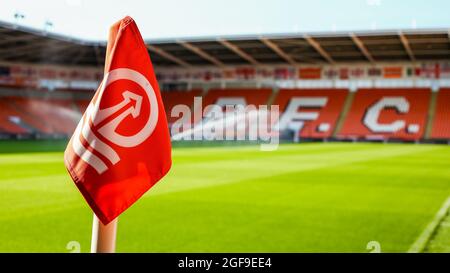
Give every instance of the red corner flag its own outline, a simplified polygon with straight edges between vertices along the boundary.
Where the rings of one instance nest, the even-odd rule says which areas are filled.
[[[104,78],[77,127],[65,151],[65,164],[74,182],[94,212],[105,226],[129,207],[168,172],[171,166],[171,144],[165,112],[152,64],[146,47],[135,22],[132,18],[126,17],[111,27],[107,46]]]

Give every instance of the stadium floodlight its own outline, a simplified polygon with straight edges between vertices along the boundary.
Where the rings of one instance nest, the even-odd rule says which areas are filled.
[[[25,17],[25,15],[21,13],[17,12],[14,14],[14,18],[17,19],[24,19]]]
[[[45,32],[49,30],[48,29],[52,28],[54,26],[53,22],[49,21],[51,20],[46,20],[44,24],[44,30]]]
[[[18,21],[25,19],[25,15],[22,13],[18,11],[17,10],[14,14],[14,18],[15,18],[16,25],[20,22]]]

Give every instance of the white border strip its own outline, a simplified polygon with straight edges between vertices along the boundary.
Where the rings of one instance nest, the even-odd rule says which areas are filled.
[[[408,251],[408,253],[419,253],[423,251],[437,228],[447,214],[448,211],[450,207],[450,196],[449,196],[436,214],[433,220],[429,223],[425,229],[417,239],[411,246]]]

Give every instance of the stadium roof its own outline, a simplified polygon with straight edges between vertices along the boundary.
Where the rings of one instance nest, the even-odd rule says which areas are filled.
[[[450,60],[450,44],[449,31],[445,29],[423,29],[425,30],[355,32],[317,33],[280,35],[213,37],[147,41],[147,46],[151,54],[154,65],[160,67],[190,67],[213,66],[224,67],[233,65],[270,65],[281,64],[298,65],[311,64],[370,63],[400,61],[412,62],[421,61]],[[49,64],[102,66],[104,61],[105,51],[105,42],[89,42],[65,36],[57,35],[0,21],[0,61]]]

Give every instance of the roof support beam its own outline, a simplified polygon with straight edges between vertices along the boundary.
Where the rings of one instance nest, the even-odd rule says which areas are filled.
[[[280,57],[290,64],[294,66],[296,66],[298,65],[296,61],[290,56],[286,53],[277,45],[268,39],[266,38],[261,38],[260,41],[270,48]]]
[[[96,66],[101,67],[99,66],[103,66],[104,62],[104,56],[103,58],[100,52],[99,46],[95,45],[94,48],[95,60]]]
[[[149,45],[148,43],[147,47],[150,51],[154,52],[159,55],[181,66],[186,67],[191,67],[191,65],[177,57],[158,47],[153,45]]]
[[[450,39],[450,29],[448,29],[447,34],[449,41]]]
[[[191,51],[195,53],[201,57],[220,67],[224,67],[225,65],[219,60],[198,47],[190,43],[181,41],[178,41],[179,44]]]
[[[22,51],[31,50],[35,48],[37,48],[43,45],[52,45],[59,42],[55,40],[43,39],[38,41],[37,41],[25,44],[26,45],[16,46],[12,49],[8,47],[6,48],[1,48],[0,51],[0,55],[4,53],[8,54],[7,55],[16,53]],[[68,43],[68,44],[73,45],[72,43]]]
[[[237,46],[223,39],[218,39],[218,42],[232,51],[238,55],[242,58],[246,60],[250,63],[254,65],[259,65],[259,62],[257,61],[252,57],[248,54],[242,50]]]
[[[402,43],[408,55],[412,62],[416,60],[413,52],[410,46],[410,44],[406,36],[401,32],[399,32],[399,36]]]
[[[61,46],[59,47],[53,48],[45,50],[39,49],[23,52],[19,54],[5,57],[5,60],[13,62],[39,62],[50,63],[57,62],[65,65],[72,64],[76,64],[82,61],[90,61],[87,56],[83,56],[79,58],[76,63],[71,61],[78,57],[78,55],[85,51],[84,50],[76,47],[70,46]]]
[[[332,58],[323,48],[320,44],[311,37],[308,35],[304,35],[305,40],[329,63],[331,64],[335,64],[335,62]]]
[[[2,28],[4,27],[0,28],[0,33],[4,33],[11,32],[13,31],[8,28]]]
[[[353,41],[364,55],[371,63],[375,63],[375,61],[374,59],[364,44],[361,40],[361,39],[356,36],[355,34],[351,33],[350,35]]]
[[[76,56],[70,61],[71,64],[75,64],[77,63],[84,58],[84,57],[90,52],[88,51],[92,49],[88,47],[85,47],[83,48],[77,52]],[[93,50],[95,50],[94,48]]]
[[[14,52],[6,53],[3,57],[7,60],[15,59],[15,58],[34,55],[34,54],[38,54],[44,52],[50,55],[60,51],[60,50],[70,48],[74,48],[78,49],[75,45],[70,43],[66,43],[52,42],[47,41],[45,49],[41,46],[35,46],[32,44],[26,45],[28,46],[19,47],[14,50]]]
[[[79,56],[84,54],[86,49],[82,49],[75,47],[60,47],[62,48],[58,48],[51,50],[53,51],[47,54],[50,56],[45,58],[45,61],[52,62],[57,62],[63,60],[63,63],[66,64],[70,63],[74,64],[79,62],[84,59],[83,58],[84,56],[79,57]],[[41,56],[37,55],[33,55],[27,54],[29,55],[22,56],[21,55],[20,60],[40,60]],[[77,62],[73,62],[74,59],[79,59],[75,61]],[[60,51],[63,51],[63,53],[59,54]]]
[[[38,36],[28,35],[27,36],[11,37],[9,37],[0,42],[0,46],[7,44],[13,43],[16,42],[24,42],[37,39],[39,38]]]

